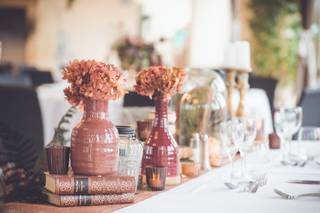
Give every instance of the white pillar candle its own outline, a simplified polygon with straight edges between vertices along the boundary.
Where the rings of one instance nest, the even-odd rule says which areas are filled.
[[[236,65],[236,51],[234,43],[229,43],[225,48],[224,54],[223,67],[228,68],[234,68]]]
[[[235,67],[240,69],[243,70],[251,71],[251,63],[250,56],[251,58],[250,50],[250,46],[249,42],[245,41],[238,41],[234,43],[234,45],[236,57]]]

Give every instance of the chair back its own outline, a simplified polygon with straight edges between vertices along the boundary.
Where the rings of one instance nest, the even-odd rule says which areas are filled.
[[[37,87],[43,84],[55,83],[51,72],[49,71],[42,71],[35,69],[30,69],[32,68],[23,70],[22,74],[29,77],[31,79],[32,85],[33,87]]]
[[[124,101],[123,106],[125,107],[129,107],[142,106],[140,107],[147,106],[154,106],[153,100],[146,96],[142,96],[138,94],[135,92],[130,92],[124,96]]]
[[[28,76],[18,75],[14,75],[11,73],[0,73],[0,85],[5,86],[15,86],[28,87],[32,87],[32,83],[30,78]]]
[[[39,155],[43,147],[44,141],[42,119],[40,107],[36,91],[35,89],[23,87],[5,86],[0,86],[0,123],[1,123],[16,131],[20,133],[27,139],[32,141],[36,146],[36,151]]]
[[[274,106],[273,104],[275,91],[278,81],[278,80],[273,78],[261,77],[254,75],[250,75],[249,78],[249,84],[251,88],[259,88],[265,90],[266,94],[267,94],[272,114],[274,113]]]
[[[300,106],[303,108],[303,117],[302,126],[320,126],[320,89],[305,89],[302,95],[298,104]]]

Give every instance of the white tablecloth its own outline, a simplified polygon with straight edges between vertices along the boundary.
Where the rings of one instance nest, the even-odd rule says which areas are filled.
[[[45,144],[48,144],[52,138],[54,133],[54,129],[63,115],[71,105],[64,98],[63,90],[67,85],[64,83],[53,84],[43,85],[37,88],[37,92],[40,104],[44,129],[44,138]],[[136,126],[136,120],[148,118],[148,113],[155,111],[153,107],[123,107],[123,98],[118,100],[109,102],[109,119],[116,125],[127,125]],[[270,106],[265,92],[260,89],[250,89],[245,99],[246,111],[259,115],[264,119],[265,125],[265,134],[272,132],[272,120]],[[81,112],[78,112],[75,116],[70,126],[74,126],[81,120]],[[239,94],[235,93],[233,106],[236,107],[239,100]]]
[[[230,190],[225,187],[223,183],[223,178],[230,170],[229,166],[215,169],[211,172],[192,180],[173,189],[123,209],[116,211],[119,213],[144,212],[161,213],[165,212],[202,213],[222,212],[225,213],[257,213],[255,212],[264,213],[320,213],[320,198],[303,198],[296,200],[286,200],[281,198],[273,192],[274,188],[293,194],[320,192],[320,185],[311,185],[291,184],[287,183],[288,180],[299,179],[320,180],[320,166],[312,163],[308,164],[304,168],[299,167],[281,166],[275,159],[279,153],[276,151],[271,151],[271,158],[274,162],[269,173],[267,185],[258,189],[257,193],[243,193]],[[307,143],[303,145],[311,154],[320,153],[320,143]]]

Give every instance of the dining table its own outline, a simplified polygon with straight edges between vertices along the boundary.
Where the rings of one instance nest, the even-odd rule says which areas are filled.
[[[308,162],[302,166],[290,166],[281,164],[279,160],[280,150],[267,150],[268,169],[266,171],[266,183],[253,193],[227,189],[225,184],[226,178],[232,168],[230,164],[220,167],[215,168],[195,178],[183,178],[183,183],[179,185],[167,187],[165,191],[156,192],[148,191],[139,191],[136,195],[135,203],[131,204],[100,206],[70,207],[55,207],[48,204],[43,204],[9,203],[0,205],[0,212],[6,213],[13,212],[36,213],[56,212],[59,213],[78,213],[87,212],[106,213],[110,212],[125,213],[151,213],[176,212],[193,213],[197,212],[206,213],[216,212],[231,213],[265,213],[275,212],[284,213],[320,213],[320,197],[303,197],[291,200],[283,198],[273,191],[276,189],[289,194],[296,195],[306,193],[320,193],[320,184],[302,184],[288,183],[293,180],[315,180],[320,181],[320,167],[319,163],[320,147],[320,142],[314,142],[302,141],[299,145],[304,150],[304,154],[310,157]],[[252,153],[248,155],[247,164],[257,161],[256,156]]]

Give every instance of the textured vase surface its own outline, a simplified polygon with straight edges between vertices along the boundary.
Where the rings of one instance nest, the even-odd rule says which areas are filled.
[[[119,136],[116,128],[111,121],[108,120],[108,101],[100,101],[88,99],[84,103],[84,112],[83,117],[79,124],[73,129],[71,139],[71,164],[74,173],[80,175],[111,175],[116,174],[118,163],[118,146]]]
[[[180,166],[178,156],[178,146],[174,138],[170,132],[168,126],[168,117],[167,119],[168,111],[168,99],[158,95],[154,96],[155,106],[155,118],[153,122],[153,126],[150,134],[144,146],[143,158],[142,165],[142,171],[145,179],[145,167],[149,166],[162,167],[166,167],[167,174],[166,183],[169,185],[178,184],[181,182],[180,173]]]

